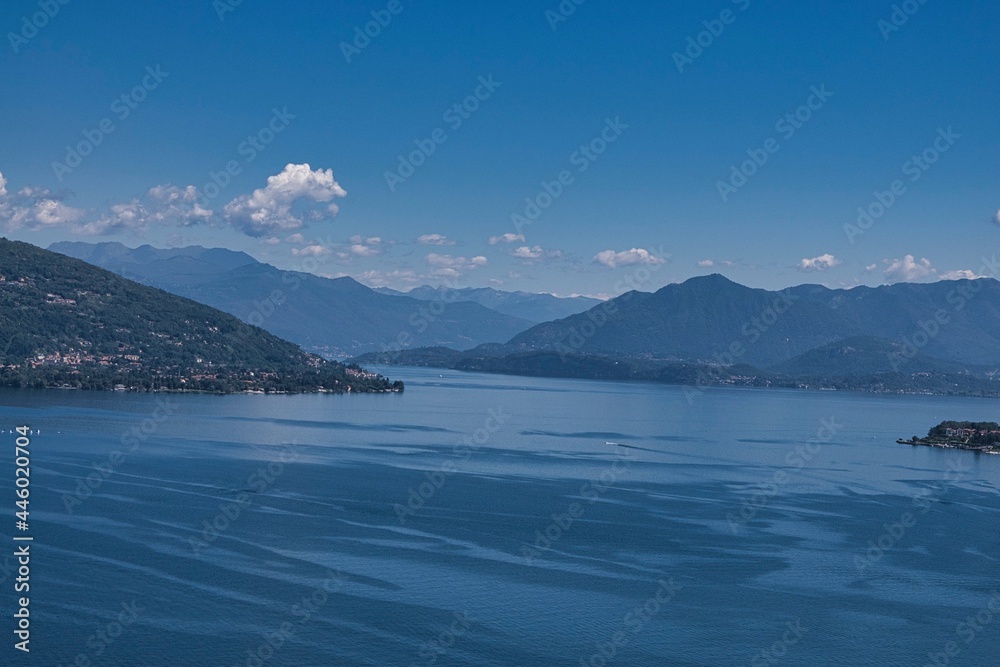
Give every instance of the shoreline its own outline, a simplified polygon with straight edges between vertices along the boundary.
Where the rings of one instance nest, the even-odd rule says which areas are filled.
[[[916,440],[899,438],[896,444],[904,444],[914,446],[923,446],[947,449],[954,449],[992,455],[1000,455],[1000,445],[995,445],[981,446],[958,442],[932,442],[925,439]]]
[[[192,394],[225,396],[238,395],[258,395],[265,396],[288,395],[324,394],[337,395],[351,395],[404,393],[404,389],[340,390],[321,388],[299,391],[269,391],[261,390],[217,391],[194,389],[147,389],[127,388],[123,389],[113,388],[104,389],[55,386],[38,387],[2,385],[2,389],[37,391],[75,391],[101,393],[145,394]]]
[[[409,364],[390,364],[367,360],[363,362],[366,367],[383,369],[402,368],[421,370],[448,371],[472,375],[478,374],[516,378],[526,378],[634,384],[644,384],[675,387],[685,387],[698,392],[713,389],[750,389],[804,392],[834,392],[869,395],[873,396],[940,397],[979,399],[1000,399],[1000,389],[989,392],[944,392],[912,389],[880,390],[858,387],[836,387],[775,382],[749,383],[731,382],[709,383],[692,383],[661,381],[645,378],[616,378],[563,375],[547,375],[523,373],[502,372],[480,369],[462,369],[441,365]],[[363,363],[357,358],[352,358],[350,363]]]

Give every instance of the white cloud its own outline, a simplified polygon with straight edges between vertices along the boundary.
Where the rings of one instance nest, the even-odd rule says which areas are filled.
[[[444,246],[455,245],[455,241],[451,240],[447,236],[439,234],[426,234],[417,238],[418,243],[423,245]]]
[[[335,216],[339,210],[332,200],[346,196],[346,192],[334,179],[332,170],[312,169],[309,164],[288,164],[281,173],[268,178],[266,187],[254,190],[252,194],[238,197],[227,204],[223,210],[223,216],[226,221],[250,236],[262,236],[303,228],[306,223],[302,216],[306,215],[312,218],[326,218]],[[295,211],[310,204],[328,204],[320,210],[313,208],[304,214]]]
[[[112,205],[100,217],[81,226],[76,231],[87,234],[106,234],[126,230],[144,229],[153,224],[187,226],[209,222],[214,216],[213,211],[205,208],[199,203],[197,189],[193,186],[179,187],[171,185],[158,185],[150,189],[143,198],[134,198],[127,202]]]
[[[37,188],[25,187],[12,195],[7,189],[8,180],[0,173],[0,221],[8,230],[27,229],[35,230],[63,225],[73,226],[78,224],[84,217],[85,211],[66,205],[61,198],[45,188]]]
[[[827,270],[835,267],[841,264],[841,260],[837,259],[834,255],[828,253],[812,258],[805,258],[801,260],[798,266],[798,270],[802,272],[818,272]]]
[[[379,255],[382,251],[380,247],[382,243],[381,237],[373,237],[365,238],[360,235],[355,235],[350,238],[351,244],[348,249],[350,254],[361,257],[369,257]]]
[[[260,244],[272,246],[281,244],[281,239],[277,237],[269,237],[271,238],[264,239],[260,241]]]
[[[188,186],[181,188],[170,185],[162,185],[151,188],[146,195],[152,205],[147,207],[151,210],[150,217],[152,222],[179,222],[184,225],[196,224],[200,222],[206,222],[214,216],[213,211],[205,208],[198,202],[198,192],[195,186]]]
[[[371,287],[390,287],[394,286],[399,287],[412,287],[417,285],[421,282],[420,278],[414,271],[397,269],[389,272],[374,270],[367,271],[356,277],[359,281]]]
[[[203,200],[195,186],[158,185],[149,189],[143,196],[115,204],[88,216],[85,211],[68,206],[62,199],[44,188],[25,187],[15,194],[8,193],[6,177],[0,174],[0,222],[10,229],[33,229],[62,225],[79,234],[107,234],[120,231],[144,229],[155,224],[189,226],[221,219],[254,237],[275,237],[277,233],[303,227],[307,220],[321,220],[334,216],[339,209],[331,200],[347,195],[333,177],[332,170],[312,170],[308,164],[296,165],[289,163],[281,173],[268,178],[266,187],[256,190],[252,194],[238,197],[225,206],[221,216],[202,205]]]
[[[327,247],[317,244],[309,245],[305,247],[292,249],[291,253],[293,256],[314,257],[319,257],[327,255],[331,252]]]
[[[513,256],[522,259],[533,260],[542,258],[545,253],[541,246],[530,247],[524,246],[518,248],[510,253]]]
[[[867,272],[871,272],[875,271],[878,267],[878,263],[874,263],[869,265],[868,264],[865,268],[866,273]]]
[[[426,257],[428,263],[435,266],[446,266],[450,267],[465,266],[476,267],[485,266],[488,262],[487,258],[483,256],[477,256],[470,259],[463,257],[454,257],[450,255],[444,255],[432,253]]]
[[[42,226],[51,226],[77,222],[81,219],[84,213],[82,210],[70,207],[59,201],[51,199],[44,199],[36,202],[32,212],[32,216],[36,224]]]
[[[705,259],[698,262],[698,268],[713,268],[715,265],[715,261],[711,259]]]
[[[977,274],[971,270],[966,269],[964,270],[954,270],[938,275],[943,280],[953,281],[956,280],[974,280],[986,277]]]
[[[645,249],[636,248],[627,251],[617,252],[610,250],[603,251],[594,256],[595,262],[610,268],[616,268],[638,264],[644,264],[653,265],[664,264],[666,260],[655,256]]]
[[[469,258],[431,253],[426,256],[426,262],[436,269],[431,274],[439,277],[452,278],[456,278],[467,272],[487,265],[488,261],[486,257],[480,256]]]
[[[504,233],[503,235],[491,237],[488,242],[491,246],[502,244],[510,244],[519,242],[523,243],[527,240],[523,234]]]
[[[359,244],[352,244],[349,249],[350,253],[356,256],[367,257],[375,256],[381,253],[380,248]]]
[[[510,251],[509,255],[527,262],[535,262],[544,259],[549,259],[562,257],[562,251],[556,250],[546,250],[537,245],[531,247],[527,246],[523,246]]]
[[[303,244],[307,243],[306,238],[300,233],[296,233],[286,237],[285,241],[289,243],[298,244]]]
[[[917,261],[913,255],[907,255],[903,259],[882,260],[888,266],[884,271],[885,278],[889,283],[902,282],[914,282],[926,278],[935,276],[936,272],[931,263],[926,257]]]
[[[992,219],[992,222],[997,225],[1000,226],[1000,210],[998,210]]]
[[[145,208],[137,198],[129,202],[110,206],[108,211],[95,220],[90,221],[82,225],[76,230],[80,233],[91,235],[105,235],[120,231],[140,229],[146,226],[148,218]]]

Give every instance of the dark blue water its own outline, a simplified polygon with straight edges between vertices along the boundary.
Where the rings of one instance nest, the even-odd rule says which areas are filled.
[[[937,664],[996,665],[1000,646],[1000,576],[1000,458],[895,444],[944,419],[995,420],[1000,409],[996,401],[935,397],[888,397],[828,392],[717,390],[694,396],[677,387],[515,378],[391,369],[408,384],[406,394],[383,396],[183,396],[165,397],[74,392],[7,392],[0,394],[0,430],[26,423],[42,432],[32,440],[31,657],[14,651],[11,559],[0,557],[3,664],[162,666],[493,665],[912,665]],[[2,554],[13,553],[13,435],[0,433],[3,485]]]

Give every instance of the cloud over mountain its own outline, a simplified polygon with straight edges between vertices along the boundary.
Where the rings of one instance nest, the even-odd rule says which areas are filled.
[[[335,216],[339,211],[338,205],[328,202],[346,196],[346,191],[335,181],[332,170],[312,169],[309,164],[288,164],[282,172],[267,179],[267,185],[248,195],[237,197],[224,207],[222,215],[226,221],[250,236],[259,237],[300,229],[306,226],[304,209],[318,218]],[[316,208],[317,204],[326,204],[321,208]]]
[[[656,265],[666,263],[665,259],[655,256],[646,249],[638,248],[631,248],[633,249],[619,252],[612,250],[606,250],[599,253],[593,258],[595,262],[609,268],[616,268],[639,264]]]

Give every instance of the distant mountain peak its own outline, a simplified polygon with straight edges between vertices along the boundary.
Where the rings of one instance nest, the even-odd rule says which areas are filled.
[[[740,284],[719,273],[714,273],[703,276],[696,276],[688,279],[684,284],[692,283],[695,284],[713,284],[734,285],[738,285]]]

